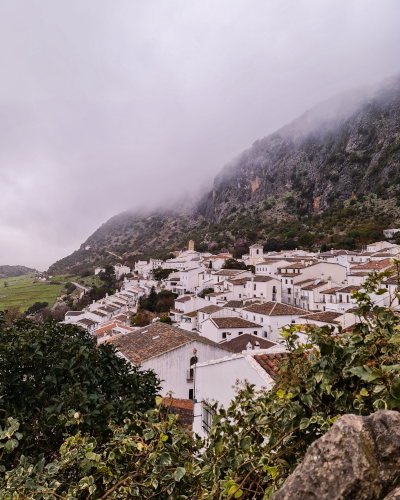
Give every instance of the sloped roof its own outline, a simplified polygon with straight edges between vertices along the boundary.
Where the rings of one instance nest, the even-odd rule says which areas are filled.
[[[223,269],[215,273],[214,274],[214,275],[221,276],[231,276],[245,272],[247,271],[245,270],[237,270],[227,269]]]
[[[273,380],[275,380],[279,372],[279,363],[287,357],[287,353],[272,353],[268,354],[254,355],[254,360],[258,362],[260,366],[264,369]]]
[[[239,317],[224,317],[220,318],[212,318],[212,321],[216,324],[218,328],[255,328],[260,328],[260,325],[254,323]]]
[[[231,340],[221,343],[236,353],[239,353],[247,349],[247,344],[250,342],[253,348],[252,354],[256,345],[255,345],[257,341],[259,345],[257,349],[268,349],[272,347],[276,346],[276,344],[265,339],[248,333],[244,334],[236,337]]]
[[[244,307],[244,311],[252,312],[260,314],[272,316],[283,315],[299,315],[304,314],[304,310],[289,305],[277,302],[268,302],[261,304],[255,304],[245,308]]]
[[[140,329],[117,338],[109,340],[127,359],[137,366],[151,358],[162,355],[168,352],[184,345],[195,341],[225,350],[231,352],[230,349],[214,342],[201,335],[184,330],[164,323],[157,322],[153,324]]]
[[[324,286],[328,283],[325,281],[321,281],[318,283],[314,284],[314,282],[310,284],[306,285],[300,288],[303,290],[308,291],[309,291],[313,290],[321,286]]]
[[[392,264],[391,259],[387,258],[382,260],[376,261],[370,261],[363,264],[358,265],[351,267],[351,271],[356,270],[366,270],[364,269],[379,270],[387,268],[385,267],[390,267]]]
[[[176,299],[175,298],[175,302],[186,302],[188,301],[193,297],[189,296],[182,296],[184,297],[180,297]]]
[[[208,305],[210,306],[206,306],[198,310],[198,312],[206,313],[207,314],[211,314],[219,311],[223,309],[222,307],[214,305]]]
[[[335,321],[338,317],[343,315],[343,313],[340,313],[332,311],[324,311],[322,312],[308,314],[301,316],[303,318],[312,321],[317,321],[331,323],[338,323]]]

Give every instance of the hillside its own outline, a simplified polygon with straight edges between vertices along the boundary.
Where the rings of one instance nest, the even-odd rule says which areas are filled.
[[[400,77],[387,82],[378,89],[365,89],[340,96],[317,106],[278,131],[256,142],[223,169],[215,178],[212,190],[192,205],[182,204],[168,210],[158,210],[140,213],[126,212],[111,218],[86,240],[76,252],[52,265],[48,271],[56,273],[78,264],[88,266],[114,259],[116,254],[123,260],[133,259],[135,255],[162,253],[185,246],[189,239],[194,239],[199,249],[234,249],[239,256],[252,241],[266,242],[270,249],[289,248],[303,244],[324,243],[351,248],[382,237],[382,229],[397,225],[400,220]]]
[[[1,266],[0,267],[0,279],[7,278],[16,277],[24,275],[28,273],[36,273],[39,272],[35,269],[30,268],[23,266],[18,265],[14,266],[7,265],[3,265]]]

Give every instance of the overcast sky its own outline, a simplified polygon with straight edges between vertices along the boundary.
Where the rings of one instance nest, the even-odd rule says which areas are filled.
[[[374,83],[400,71],[400,2],[396,0],[37,0],[0,0],[0,264],[31,266],[43,270],[56,260],[70,254],[100,225],[113,215],[128,208],[173,199],[211,184],[214,175],[231,159],[255,141],[287,123],[315,104],[345,90]]]

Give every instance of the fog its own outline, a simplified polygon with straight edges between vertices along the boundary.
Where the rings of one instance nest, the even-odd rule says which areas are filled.
[[[217,0],[190,1],[182,0],[35,0],[0,0],[0,265],[25,265],[44,270],[53,262],[71,253],[100,225],[113,215],[128,208],[170,203],[184,195],[192,196],[211,184],[214,177],[225,164],[255,141],[289,122],[316,104],[340,92],[375,83],[400,71],[400,31],[398,27],[400,4],[397,0]]]

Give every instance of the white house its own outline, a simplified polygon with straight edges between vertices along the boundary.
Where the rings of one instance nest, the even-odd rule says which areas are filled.
[[[228,299],[229,300],[242,300],[248,298],[257,298],[263,296],[266,301],[281,301],[281,290],[282,286],[280,280],[267,276],[257,275],[259,276],[254,276],[236,279],[227,280],[228,291],[232,292]]]
[[[278,345],[265,350],[252,348],[216,359],[197,363],[194,368],[195,374],[195,397],[193,425],[193,431],[203,437],[209,435],[212,419],[212,412],[209,405],[217,402],[219,407],[227,408],[237,394],[237,389],[247,384],[255,385],[255,391],[267,391],[272,389],[278,370],[279,363],[285,359],[285,347]]]
[[[211,317],[200,324],[199,334],[215,342],[223,342],[227,340],[230,340],[238,336],[246,333],[261,337],[263,329],[260,325],[233,315],[230,317]]]
[[[160,322],[156,323],[127,334],[109,340],[109,342],[116,346],[120,355],[136,366],[140,366],[143,370],[150,369],[154,370],[162,382],[161,396],[165,396],[172,390],[173,397],[183,399],[193,399],[193,364],[220,358],[231,353],[229,349],[206,338]]]
[[[118,280],[123,276],[130,273],[131,271],[129,266],[126,266],[121,264],[117,264],[114,266],[114,270],[116,277],[117,281]]]
[[[281,340],[279,336],[279,330],[284,326],[288,326],[291,324],[297,323],[299,317],[304,314],[304,311],[295,307],[289,305],[276,302],[265,302],[267,303],[254,304],[244,308],[242,311],[242,318],[262,326],[262,336],[276,342]]]
[[[331,311],[343,313],[350,309],[353,309],[356,303],[354,299],[352,299],[352,295],[354,291],[359,291],[361,288],[361,286],[355,285],[350,285],[343,287],[336,287],[321,292],[321,296],[323,297],[323,303],[324,311]]]

